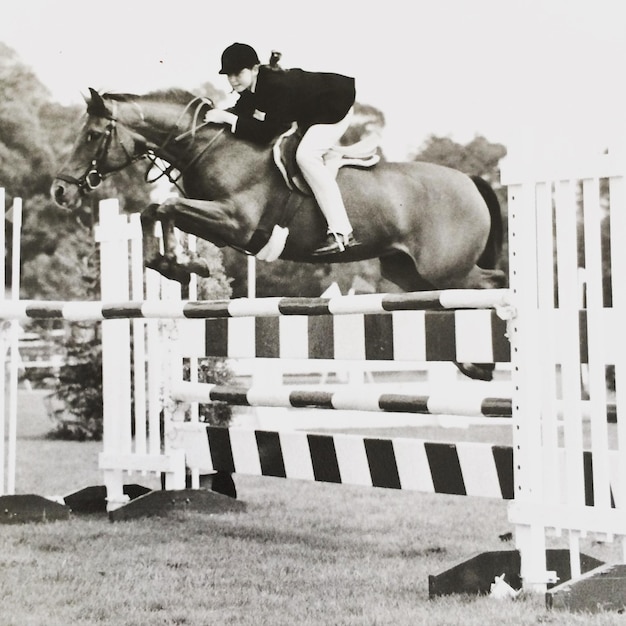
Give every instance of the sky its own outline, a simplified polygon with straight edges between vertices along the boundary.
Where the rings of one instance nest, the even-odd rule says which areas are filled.
[[[282,66],[336,72],[356,77],[358,101],[381,109],[387,121],[382,144],[389,159],[407,159],[431,133],[465,143],[480,134],[513,150],[518,145],[558,146],[599,153],[624,135],[626,47],[623,0],[240,0],[218,2],[213,0],[3,0],[0,16],[0,41],[10,45],[50,91],[53,99],[63,104],[81,103],[89,87],[142,94],[155,89],[181,87],[192,91],[207,81],[228,92],[227,80],[218,74],[222,49],[237,40],[253,45],[264,62],[273,49],[282,51]]]

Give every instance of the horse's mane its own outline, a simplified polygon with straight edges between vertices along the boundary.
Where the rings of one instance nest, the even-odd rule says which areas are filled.
[[[134,102],[138,100],[157,100],[163,102],[169,102],[177,104],[185,104],[191,101],[196,95],[186,90],[178,88],[171,88],[162,90],[156,90],[143,95],[132,94],[128,93],[106,92],[101,94],[103,98],[120,102]]]

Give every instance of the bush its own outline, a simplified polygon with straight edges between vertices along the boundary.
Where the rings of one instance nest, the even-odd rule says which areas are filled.
[[[220,385],[227,384],[233,375],[226,360],[222,358],[206,358],[198,360],[198,382],[202,382]],[[217,426],[228,426],[232,417],[232,406],[225,402],[214,402],[199,405],[199,417],[200,421]],[[185,362],[183,378],[189,381],[189,362]]]
[[[52,419],[58,423],[50,435],[55,438],[77,440],[101,440],[103,427],[102,366],[102,350],[99,325],[77,325],[72,326],[72,332],[64,343],[66,353],[65,364],[60,369],[55,390],[48,399],[48,410]]]
[[[99,330],[99,325],[74,325],[71,337],[65,342],[66,362],[60,369],[55,390],[47,400],[49,416],[57,423],[50,436],[58,439],[84,441],[89,440],[101,440],[103,432],[102,357],[102,348]],[[206,358],[198,361],[198,381],[223,385],[231,379],[232,373],[225,359],[219,358]],[[214,425],[227,426],[232,418],[232,407],[226,403],[217,402],[199,405],[199,414],[201,421]],[[183,377],[189,380],[189,361],[184,364]]]

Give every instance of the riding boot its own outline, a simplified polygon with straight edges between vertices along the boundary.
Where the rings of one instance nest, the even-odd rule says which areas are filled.
[[[312,253],[315,256],[325,256],[343,252],[348,248],[359,245],[359,243],[354,237],[352,233],[345,235],[339,233],[331,232],[327,234],[327,235],[321,245],[316,248]]]

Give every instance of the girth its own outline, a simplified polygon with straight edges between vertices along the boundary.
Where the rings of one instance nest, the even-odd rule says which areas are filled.
[[[288,227],[295,214],[303,203],[305,196],[299,192],[285,188],[281,201],[269,204],[262,215],[255,231],[243,250],[250,255],[256,255],[268,242],[273,232],[274,226]]]

